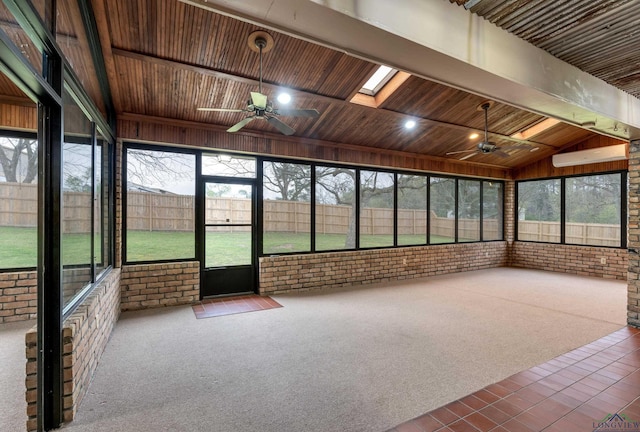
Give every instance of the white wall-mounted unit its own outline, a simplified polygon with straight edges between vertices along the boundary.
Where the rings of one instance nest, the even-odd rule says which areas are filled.
[[[627,144],[616,145],[565,153],[556,154],[552,156],[552,162],[554,167],[562,167],[612,161],[628,159],[628,148]]]

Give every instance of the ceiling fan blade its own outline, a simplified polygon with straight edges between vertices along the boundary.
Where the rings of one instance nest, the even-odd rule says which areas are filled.
[[[255,118],[256,117],[246,117],[244,119],[227,129],[227,132],[236,132],[243,128],[245,126]]]
[[[530,150],[534,147],[533,146],[526,144],[517,144],[515,145],[510,145],[504,146],[507,148],[511,150],[511,149],[518,150]]]
[[[285,135],[292,135],[295,131],[295,130],[278,119],[279,118],[273,117],[266,117],[267,121],[282,133]]]
[[[251,92],[251,99],[254,106],[261,109],[266,109],[267,105],[267,96],[258,92]]]
[[[504,158],[508,158],[510,155],[507,153],[501,150],[497,150],[493,152],[492,153],[500,157]]]
[[[243,112],[247,110],[239,109],[232,109],[218,108],[214,108],[201,107],[197,108],[198,111],[215,112]]]
[[[278,115],[287,116],[310,117],[314,118],[319,116],[319,112],[315,109],[288,109],[274,109],[274,113]]]
[[[468,150],[457,151],[447,152],[446,155],[452,155],[471,152],[475,152],[478,150],[476,149],[470,149]]]
[[[470,158],[479,152],[475,151],[473,152],[475,153],[472,153],[461,158],[458,160],[465,160]]]

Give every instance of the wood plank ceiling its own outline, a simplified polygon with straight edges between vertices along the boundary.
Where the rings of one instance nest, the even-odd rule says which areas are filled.
[[[197,107],[245,108],[250,92],[258,89],[259,56],[246,45],[249,34],[263,28],[173,0],[92,0],[102,41],[108,67],[114,107],[119,115],[130,114],[196,122],[229,127],[244,118],[242,113],[201,112]],[[281,117],[296,130],[294,136],[378,149],[408,152],[438,158],[459,159],[466,154],[448,156],[448,152],[473,150],[482,137],[485,117],[477,108],[485,98],[413,76],[409,77],[376,108],[349,102],[379,65],[270,30],[275,42],[274,48],[264,55],[264,92],[272,101],[283,88],[293,94],[291,108],[315,108],[322,114],[317,118]],[[561,123],[527,141],[515,139],[512,135],[542,121],[546,117],[496,102],[491,108],[488,116],[490,139],[511,156],[505,158],[494,154],[478,154],[466,159],[465,163],[486,164],[509,169],[520,168],[595,136],[592,131]],[[551,26],[544,32],[552,17],[552,0],[480,0],[471,10],[536,43],[545,44],[552,53],[562,53],[561,30],[573,31],[572,47],[577,43],[581,34],[577,27],[596,28],[585,20],[593,15],[603,19],[611,15],[614,3],[633,3],[598,0],[594,2],[578,1],[580,8],[563,8],[574,12],[563,27]],[[75,23],[71,9],[63,7],[70,16],[62,21],[67,43],[65,48],[83,69],[87,67],[86,49],[79,44],[73,44]],[[591,73],[611,78],[614,85],[624,85],[623,68],[619,67],[620,76],[612,77],[612,70],[598,65]],[[268,122],[255,121],[246,126],[245,131],[279,135]],[[0,16],[4,32],[16,31],[9,16]],[[402,126],[407,119],[417,120],[417,127],[408,131]],[[90,93],[98,93],[97,83],[87,83]],[[533,151],[511,147],[526,142]],[[585,45],[582,59],[591,59],[591,53]],[[530,14],[521,14],[515,4],[529,10]],[[480,138],[469,139],[470,132],[480,132]],[[635,83],[624,88],[632,93]],[[463,0],[450,0],[451,3],[464,4]],[[573,51],[567,47],[565,55],[572,55]]]

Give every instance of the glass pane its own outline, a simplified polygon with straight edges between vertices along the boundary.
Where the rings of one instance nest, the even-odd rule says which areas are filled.
[[[561,183],[559,179],[545,180],[518,182],[518,240],[525,241],[556,242],[560,242],[560,204],[561,194],[560,187]]]
[[[126,152],[127,184],[127,209],[126,256],[128,262],[176,259],[193,259],[195,255],[194,215],[195,187],[195,155],[168,151],[154,151],[128,148]]]
[[[394,208],[394,177],[393,173],[372,171],[361,171],[360,180],[360,248],[375,247],[393,246],[394,222],[393,214]]]
[[[621,247],[620,231],[621,211],[621,174],[617,174],[597,175],[569,178],[565,180],[566,213],[565,238],[565,243],[577,244]]]
[[[106,116],[106,111],[98,78],[95,72],[96,69],[94,64],[88,39],[85,30],[77,0],[59,0],[55,3],[57,7],[56,20],[56,40],[68,61],[87,93],[104,116]]]
[[[503,183],[498,182],[484,181],[483,184],[483,241],[496,240],[503,240],[503,220],[504,216],[503,207]]]
[[[0,30],[4,31],[17,48],[27,60],[34,68],[39,75],[42,75],[43,71],[43,67],[42,63],[43,55],[42,51],[35,45],[27,34],[20,26],[17,22],[14,16],[7,8],[1,0],[0,2]]]
[[[355,182],[355,170],[337,167],[316,166],[316,173],[316,250],[338,250],[355,248]]]
[[[263,169],[263,209],[264,213],[263,222],[263,254],[273,254],[304,251],[310,251],[310,186],[311,178],[309,165],[280,162],[264,162]]]
[[[458,241],[461,242],[480,241],[480,181],[464,180],[458,180]]]
[[[253,262],[251,258],[252,252],[252,238],[250,225],[241,227],[233,226],[231,227],[206,227],[205,258],[205,267],[212,267],[230,266],[241,265],[249,265]]]
[[[413,245],[426,244],[427,220],[427,176],[405,175],[398,175],[398,245]]]
[[[8,98],[0,98],[0,269],[30,267],[35,267],[37,263],[37,214],[38,210],[37,195],[37,107],[0,71],[0,90],[2,94],[12,96]],[[10,132],[9,128],[19,129],[25,132]]]
[[[63,208],[62,240],[63,292],[64,305],[68,304],[84,287],[92,281],[92,206],[92,190],[94,183],[92,166],[94,162],[92,150],[92,124],[85,116],[73,99],[64,91],[64,126],[62,204]]]
[[[110,144],[99,132],[97,135],[96,160],[96,186],[95,215],[94,242],[96,266],[96,274],[98,274],[111,263],[109,261],[109,202],[109,162]]]
[[[433,244],[455,242],[455,180],[450,178],[430,177],[430,210],[429,214],[430,220],[430,243]]]
[[[216,183],[207,183],[205,188],[206,198],[205,224],[252,224],[252,190],[250,185],[239,185]]]
[[[256,162],[255,158],[240,157],[221,154],[203,154],[202,159],[202,171],[203,175],[218,176],[245,178],[255,178],[256,174]]]

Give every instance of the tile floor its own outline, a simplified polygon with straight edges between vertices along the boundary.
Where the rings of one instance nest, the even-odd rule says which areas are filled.
[[[592,343],[574,350],[545,363],[514,375],[500,382],[488,386],[472,394],[395,427],[387,432],[529,432],[536,431],[559,432],[610,431],[640,432],[640,330],[632,327],[626,327]]]
[[[269,297],[265,297],[257,295],[244,295],[203,300],[198,304],[193,305],[192,308],[195,314],[196,318],[200,319],[256,311],[282,307],[279,303]]]

